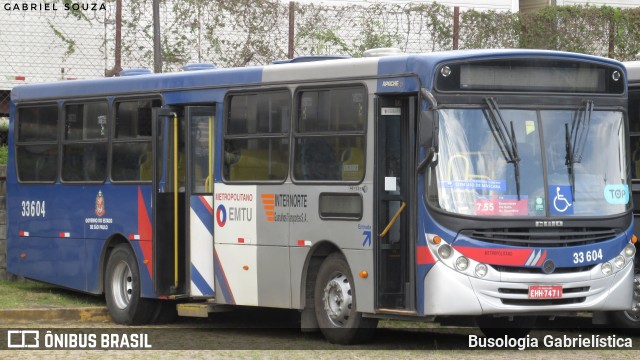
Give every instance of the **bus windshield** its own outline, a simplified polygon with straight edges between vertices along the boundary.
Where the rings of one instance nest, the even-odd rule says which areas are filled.
[[[590,101],[586,106],[572,109],[499,109],[495,106],[480,108],[449,108],[440,110],[439,150],[435,164],[430,170],[427,185],[427,197],[432,206],[451,213],[476,216],[491,216],[550,217],[615,215],[630,210],[629,183],[627,176],[625,130],[622,111],[594,110]]]

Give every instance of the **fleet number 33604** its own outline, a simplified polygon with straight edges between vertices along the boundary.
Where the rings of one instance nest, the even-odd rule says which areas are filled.
[[[26,217],[46,217],[46,201],[22,201],[21,204],[22,207],[21,216]]]
[[[585,262],[589,262],[597,260],[602,260],[603,258],[603,254],[601,249],[596,249],[598,250],[593,250],[582,252],[577,252],[573,253],[573,263],[575,264],[579,264]]]

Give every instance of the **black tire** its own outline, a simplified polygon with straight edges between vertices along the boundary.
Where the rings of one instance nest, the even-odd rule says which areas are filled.
[[[538,317],[532,316],[514,316],[512,320],[508,317],[479,316],[476,320],[477,325],[485,336],[489,338],[503,338],[507,336],[511,338],[523,338],[527,336],[535,325]]]
[[[109,257],[105,271],[104,279],[105,289],[105,297],[108,309],[113,321],[119,324],[129,325],[148,324],[156,311],[156,303],[149,299],[145,299],[141,298],[141,285],[138,267],[133,253],[128,244],[120,244],[113,249]]]
[[[164,300],[160,300],[155,302],[155,312],[152,317],[150,322],[154,324],[166,324],[175,322],[178,316],[177,309],[177,303],[174,301]]]
[[[609,313],[609,318],[611,325],[616,328],[631,330],[636,330],[640,329],[640,258],[636,257],[635,259],[634,278],[634,284],[633,282],[634,291],[632,309],[624,311],[618,311]]]
[[[353,344],[365,342],[371,338],[375,331],[378,319],[364,318],[361,313],[356,311],[356,295],[353,278],[347,262],[341,254],[335,253],[327,257],[320,266],[315,284],[314,297],[315,314],[321,331],[328,342],[339,344]]]

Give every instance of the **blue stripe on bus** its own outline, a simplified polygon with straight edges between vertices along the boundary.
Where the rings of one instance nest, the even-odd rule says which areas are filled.
[[[214,291],[209,285],[204,278],[197,269],[192,262],[191,267],[191,281],[193,282],[203,295],[215,295]]]
[[[212,211],[210,211],[208,207],[202,202],[204,200],[197,196],[193,196],[191,199],[191,207],[194,212],[198,218],[203,224],[211,235],[213,236],[213,216]]]

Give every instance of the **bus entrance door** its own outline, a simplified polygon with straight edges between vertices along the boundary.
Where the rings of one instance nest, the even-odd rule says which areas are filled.
[[[188,257],[186,261],[186,269],[189,293],[193,297],[211,297],[215,295],[214,269],[213,228],[214,221],[213,210],[214,165],[213,161],[215,112],[215,106],[194,106],[185,108],[188,129],[187,154],[187,175],[186,188],[188,205],[187,220]]]
[[[153,159],[153,182],[154,188],[152,204],[153,220],[153,278],[154,290],[157,296],[181,295],[186,291],[184,281],[185,276],[184,265],[185,243],[184,239],[185,227],[185,123],[183,110],[175,109],[154,109],[154,129]]]
[[[375,246],[376,253],[377,305],[378,310],[411,311],[415,308],[412,274],[412,252],[410,232],[410,216],[414,198],[408,195],[415,186],[411,175],[412,171],[413,152],[411,151],[415,136],[414,128],[415,120],[415,97],[384,96],[378,98],[377,113],[377,121],[376,178],[375,185],[377,200],[377,232],[378,236]]]

